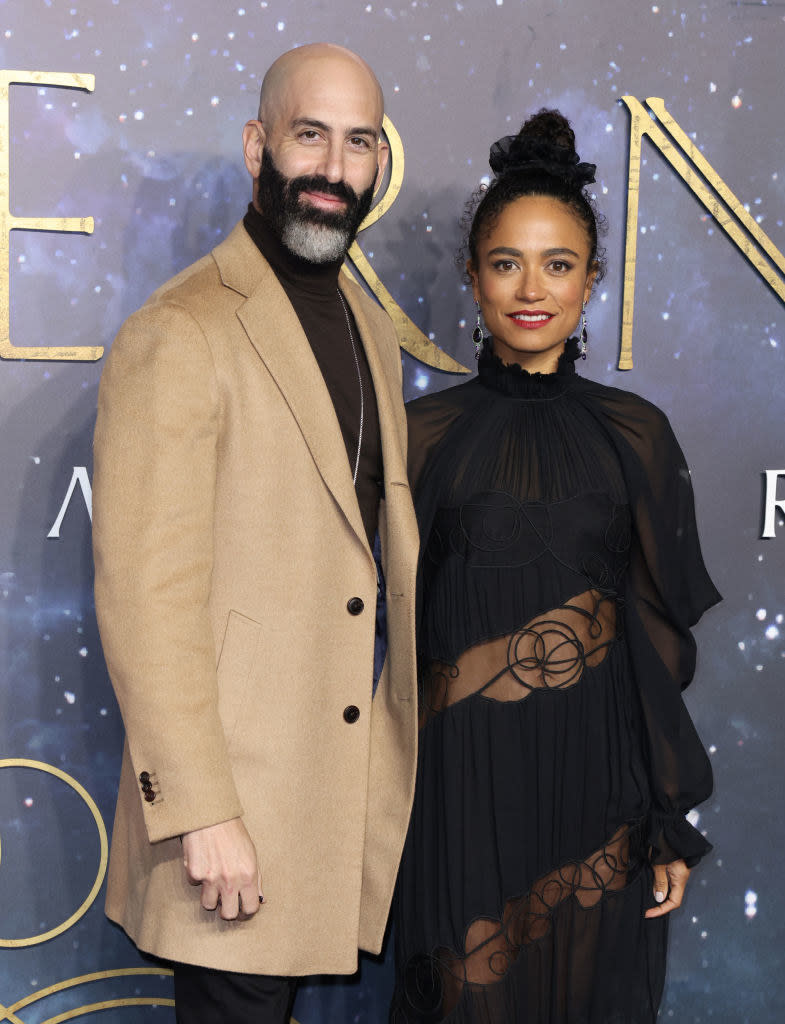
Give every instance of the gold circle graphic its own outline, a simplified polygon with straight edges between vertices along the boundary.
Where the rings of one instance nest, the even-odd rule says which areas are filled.
[[[16,1012],[57,993],[92,982],[124,977],[147,976],[171,976],[173,972],[167,968],[137,967],[105,970],[71,978],[54,984],[24,997],[7,1008],[0,1003],[0,1021],[12,1021],[23,1024]],[[80,1006],[45,1019],[41,1024],[57,1024],[106,1009],[136,1006],[169,1006],[174,1007],[175,1003],[170,997],[122,997]],[[291,1016],[289,1024],[299,1024],[295,1018]]]
[[[7,1020],[23,1024],[22,1019],[17,1016],[17,1012],[50,996],[81,985],[113,978],[143,976],[172,976],[172,969],[143,967],[106,970],[75,977],[53,984],[26,996],[8,1007],[3,1007],[0,1003],[0,1022]],[[174,1000],[166,997],[123,997],[81,1006],[48,1018],[40,1024],[56,1024],[105,1009],[147,1005],[166,1006],[174,1006]]]
[[[21,758],[0,759],[0,768],[27,768],[37,770],[52,775],[69,785],[83,800],[92,814],[98,831],[100,844],[100,860],[97,874],[89,894],[77,910],[66,920],[56,927],[38,935],[19,939],[0,939],[0,948],[19,948],[45,942],[65,932],[83,916],[95,900],[103,882],[108,860],[108,838],[105,825],[95,801],[79,782],[57,767],[39,761]]]

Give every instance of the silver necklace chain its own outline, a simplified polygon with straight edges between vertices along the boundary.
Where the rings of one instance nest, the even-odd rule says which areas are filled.
[[[360,418],[357,448],[354,464],[353,477],[353,482],[356,487],[364,427],[364,391],[360,363],[352,330],[349,312],[342,293],[338,289],[338,295],[343,309],[356,369],[360,395]]]

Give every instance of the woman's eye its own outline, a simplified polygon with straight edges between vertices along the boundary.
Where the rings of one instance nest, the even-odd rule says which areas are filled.
[[[493,265],[497,271],[505,272],[509,272],[515,269],[515,263],[511,260],[506,259],[496,261]]]
[[[556,273],[564,273],[571,269],[571,265],[565,261],[561,260],[554,260],[549,264],[549,268]]]

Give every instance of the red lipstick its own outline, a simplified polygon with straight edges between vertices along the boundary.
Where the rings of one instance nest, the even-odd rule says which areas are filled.
[[[522,309],[506,315],[507,317],[515,322],[518,326],[528,330],[536,330],[548,324],[553,318],[556,315],[544,310],[534,309],[536,310]]]

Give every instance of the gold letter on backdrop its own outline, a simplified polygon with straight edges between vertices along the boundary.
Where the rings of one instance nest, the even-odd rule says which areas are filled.
[[[9,88],[12,83],[74,88],[94,91],[95,77],[89,74],[2,70],[0,74],[0,358],[7,359],[70,361],[96,361],[103,355],[103,348],[94,346],[58,347],[14,346],[10,338],[10,232],[15,229],[27,230],[92,233],[94,225],[93,218],[16,217],[10,211],[10,175]]]
[[[56,86],[94,90],[94,75],[48,72],[0,71],[0,359],[72,361],[95,361],[102,357],[104,350],[101,346],[56,347],[15,346],[10,340],[10,231],[17,229],[93,233],[93,217],[77,218],[31,218],[15,217],[10,211],[9,122],[9,87],[12,83]],[[466,373],[467,369],[434,344],[412,321],[395,301],[381,281],[358,244],[354,241],[348,254],[357,271],[390,315],[398,331],[401,347],[427,365],[447,372]],[[400,190],[404,168],[404,153],[400,137],[389,119],[385,116],[384,127],[391,148],[391,176],[385,193],[361,225],[360,231],[376,222],[392,205]]]
[[[642,137],[647,134],[652,142],[748,260],[779,297],[785,302],[785,258],[736,196],[666,110],[662,99],[654,97],[647,98],[648,111],[634,96],[626,95],[621,98],[630,111],[631,118],[627,216],[621,351],[618,365],[619,369],[632,369],[632,345],[641,154]],[[676,145],[686,154],[687,160],[677,151]],[[659,121],[659,125],[652,117],[652,112]]]
[[[468,369],[460,364],[437,346],[417,327],[397,303],[381,281],[355,240],[348,252],[348,256],[363,279],[393,320],[399,339],[400,346],[420,361],[439,370],[455,373],[469,373]],[[360,226],[360,232],[381,218],[391,207],[401,188],[404,170],[404,152],[401,138],[389,118],[385,115],[383,125],[390,147],[391,174],[387,189]]]

